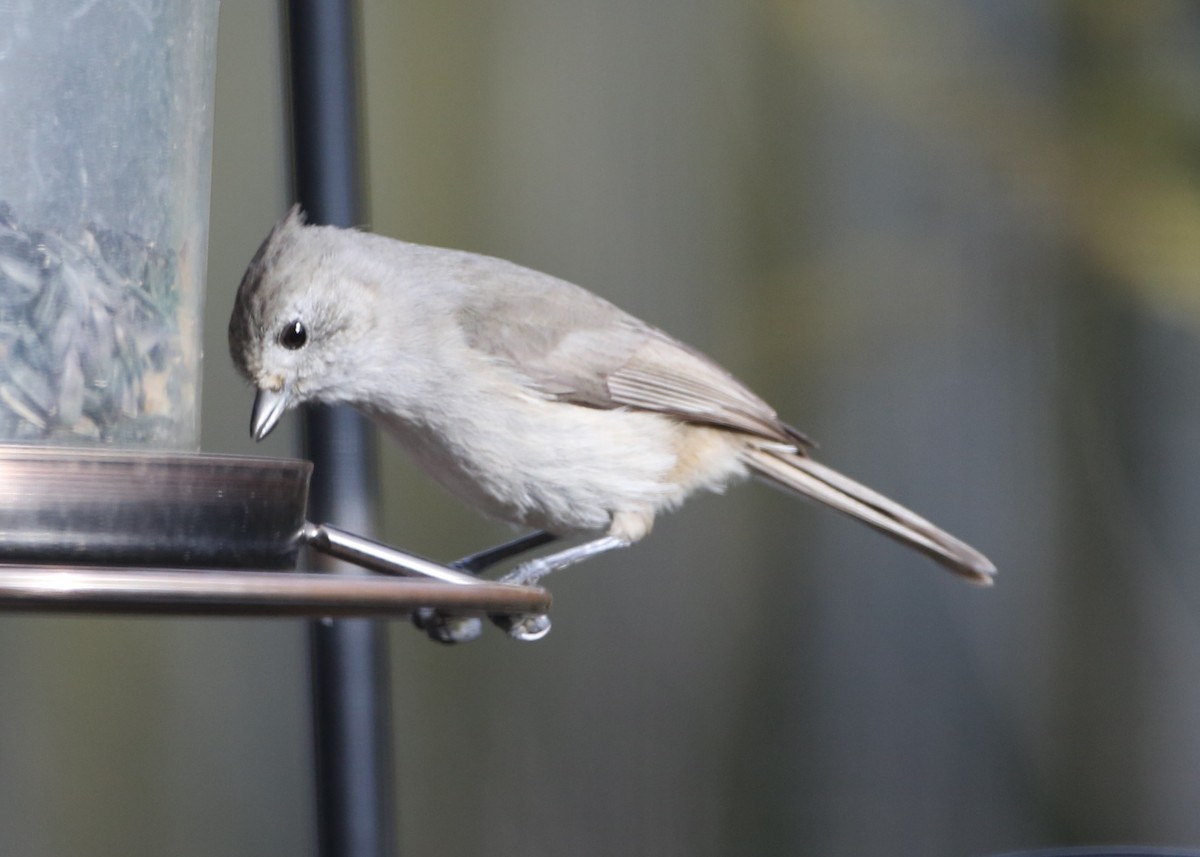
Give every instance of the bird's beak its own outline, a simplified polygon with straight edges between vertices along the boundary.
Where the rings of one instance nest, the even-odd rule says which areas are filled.
[[[288,408],[292,398],[290,387],[285,384],[277,391],[259,389],[254,402],[250,429],[252,437],[259,442],[268,435]]]

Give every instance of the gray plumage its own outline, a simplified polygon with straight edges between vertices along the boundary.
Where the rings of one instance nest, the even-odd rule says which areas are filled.
[[[989,583],[995,568],[983,555],[898,504],[810,459],[806,436],[781,421],[769,405],[712,360],[582,288],[503,260],[407,243],[359,231],[306,225],[295,207],[266,238],[241,282],[229,328],[230,350],[238,370],[259,389],[252,432],[265,437],[285,410],[305,401],[351,404],[381,423],[440,483],[473,507],[501,520],[562,535],[597,534],[600,550],[633,543],[648,534],[657,513],[675,507],[696,489],[722,490],[727,483],[753,475],[841,511],[932,557],[947,568],[978,583]],[[564,562],[536,560],[517,578],[527,582],[595,551],[563,551]]]

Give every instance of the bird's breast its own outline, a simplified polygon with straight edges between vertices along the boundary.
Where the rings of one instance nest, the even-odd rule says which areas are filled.
[[[694,477],[698,463],[707,457],[701,448],[688,446],[687,462],[679,455],[683,426],[667,417],[647,412],[594,409],[522,394],[456,396],[450,391],[416,417],[400,418],[384,413],[373,414],[427,472],[459,498],[485,514],[510,523],[564,533],[606,530],[615,512],[625,509],[655,510],[682,500],[681,465]]]

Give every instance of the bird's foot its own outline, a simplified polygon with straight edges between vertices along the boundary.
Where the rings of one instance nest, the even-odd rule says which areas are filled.
[[[532,642],[540,640],[551,631],[551,621],[546,614],[517,615],[516,616],[502,615],[494,615],[490,618],[496,626],[505,631],[511,638],[524,642]]]
[[[440,612],[432,608],[421,608],[412,614],[413,624],[424,632],[434,641],[449,645],[473,641],[482,635],[482,622],[478,617],[468,616],[451,616]]]

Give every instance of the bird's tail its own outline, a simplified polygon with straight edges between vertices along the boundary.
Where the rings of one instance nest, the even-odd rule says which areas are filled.
[[[897,503],[800,453],[778,447],[748,446],[742,452],[743,460],[757,476],[786,489],[818,501],[867,524],[895,539],[926,554],[953,572],[981,585],[991,585],[995,567],[984,555]]]

